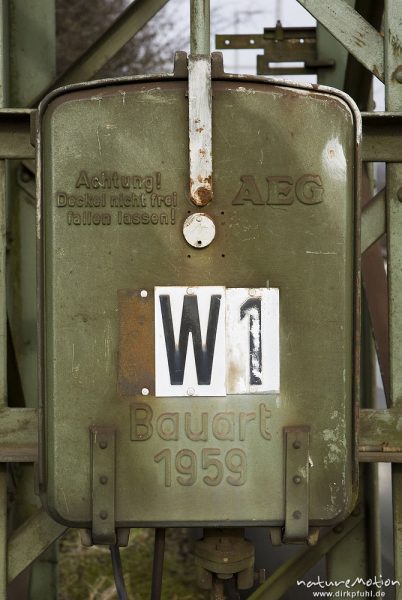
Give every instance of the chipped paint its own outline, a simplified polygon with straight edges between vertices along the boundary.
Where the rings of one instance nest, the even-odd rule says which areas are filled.
[[[190,164],[190,193],[192,201],[198,206],[205,206],[213,199],[212,182],[212,108],[211,85],[211,65],[209,57],[189,57],[189,142]]]
[[[100,139],[99,132],[99,126],[98,124],[96,131],[97,138],[98,144],[99,154],[101,158],[102,156],[102,151]]]
[[[256,93],[254,89],[250,88],[246,88],[241,86],[235,89],[236,92],[246,93],[244,94],[248,95],[253,95]]]
[[[324,429],[321,434],[322,438],[326,442],[328,450],[327,454],[324,458],[324,464],[327,469],[329,465],[343,460],[345,452],[346,441],[345,443],[343,428],[339,422],[334,429]]]
[[[305,252],[306,254],[321,255],[337,255],[337,253],[335,252],[316,251],[314,251],[306,250]]]
[[[122,98],[122,102],[123,106],[125,105],[126,101],[126,92],[122,90],[118,92],[121,94]]]
[[[322,155],[322,165],[331,175],[331,177],[340,180],[345,180],[347,165],[343,145],[338,138],[333,138],[328,141],[323,150]]]

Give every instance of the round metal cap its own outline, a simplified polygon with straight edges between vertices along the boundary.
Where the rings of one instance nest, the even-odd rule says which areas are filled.
[[[213,220],[207,215],[203,213],[194,213],[185,220],[183,227],[183,235],[188,243],[195,248],[204,248],[210,244],[215,237],[216,229]]]

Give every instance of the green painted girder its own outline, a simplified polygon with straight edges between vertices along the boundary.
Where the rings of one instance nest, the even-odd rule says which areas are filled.
[[[11,534],[8,544],[7,558],[8,568],[8,581],[9,583],[27,567],[67,530],[66,527],[57,523],[46,513],[44,509],[38,509],[24,524]]]
[[[300,4],[316,18],[350,53],[380,80],[384,81],[384,41],[379,32],[370,24],[353,8],[344,0],[297,0]]]
[[[320,539],[317,544],[301,552],[279,567],[254,593],[250,595],[248,600],[278,600],[300,579],[324,556],[337,544],[355,528],[362,522],[363,515],[358,508],[351,516]]]

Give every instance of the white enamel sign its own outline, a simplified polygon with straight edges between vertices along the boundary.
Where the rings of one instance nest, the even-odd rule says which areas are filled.
[[[155,396],[224,396],[228,394],[267,393],[279,392],[279,290],[271,288],[227,288],[220,286],[186,287],[155,287]]]
[[[256,289],[230,288],[226,291],[226,344],[227,394],[238,394],[279,392],[279,289]]]

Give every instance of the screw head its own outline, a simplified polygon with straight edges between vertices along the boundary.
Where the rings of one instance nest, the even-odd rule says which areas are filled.
[[[293,448],[296,449],[300,449],[301,447],[301,442],[297,440],[293,442]]]
[[[99,447],[102,449],[106,449],[108,445],[107,442],[108,441],[103,440],[99,442]]]
[[[298,520],[301,519],[302,515],[300,511],[296,510],[298,511],[294,511],[293,515],[292,515],[294,519]]]
[[[108,477],[104,475],[101,475],[99,478],[99,482],[103,485],[107,484],[108,480]]]
[[[402,202],[402,187],[400,187],[397,192],[397,197],[400,202]]]
[[[102,510],[101,512],[100,510],[99,516],[102,520],[106,520],[108,517],[108,512],[104,510]]]
[[[295,475],[293,478],[293,482],[296,484],[300,484],[302,480],[300,475]]]

